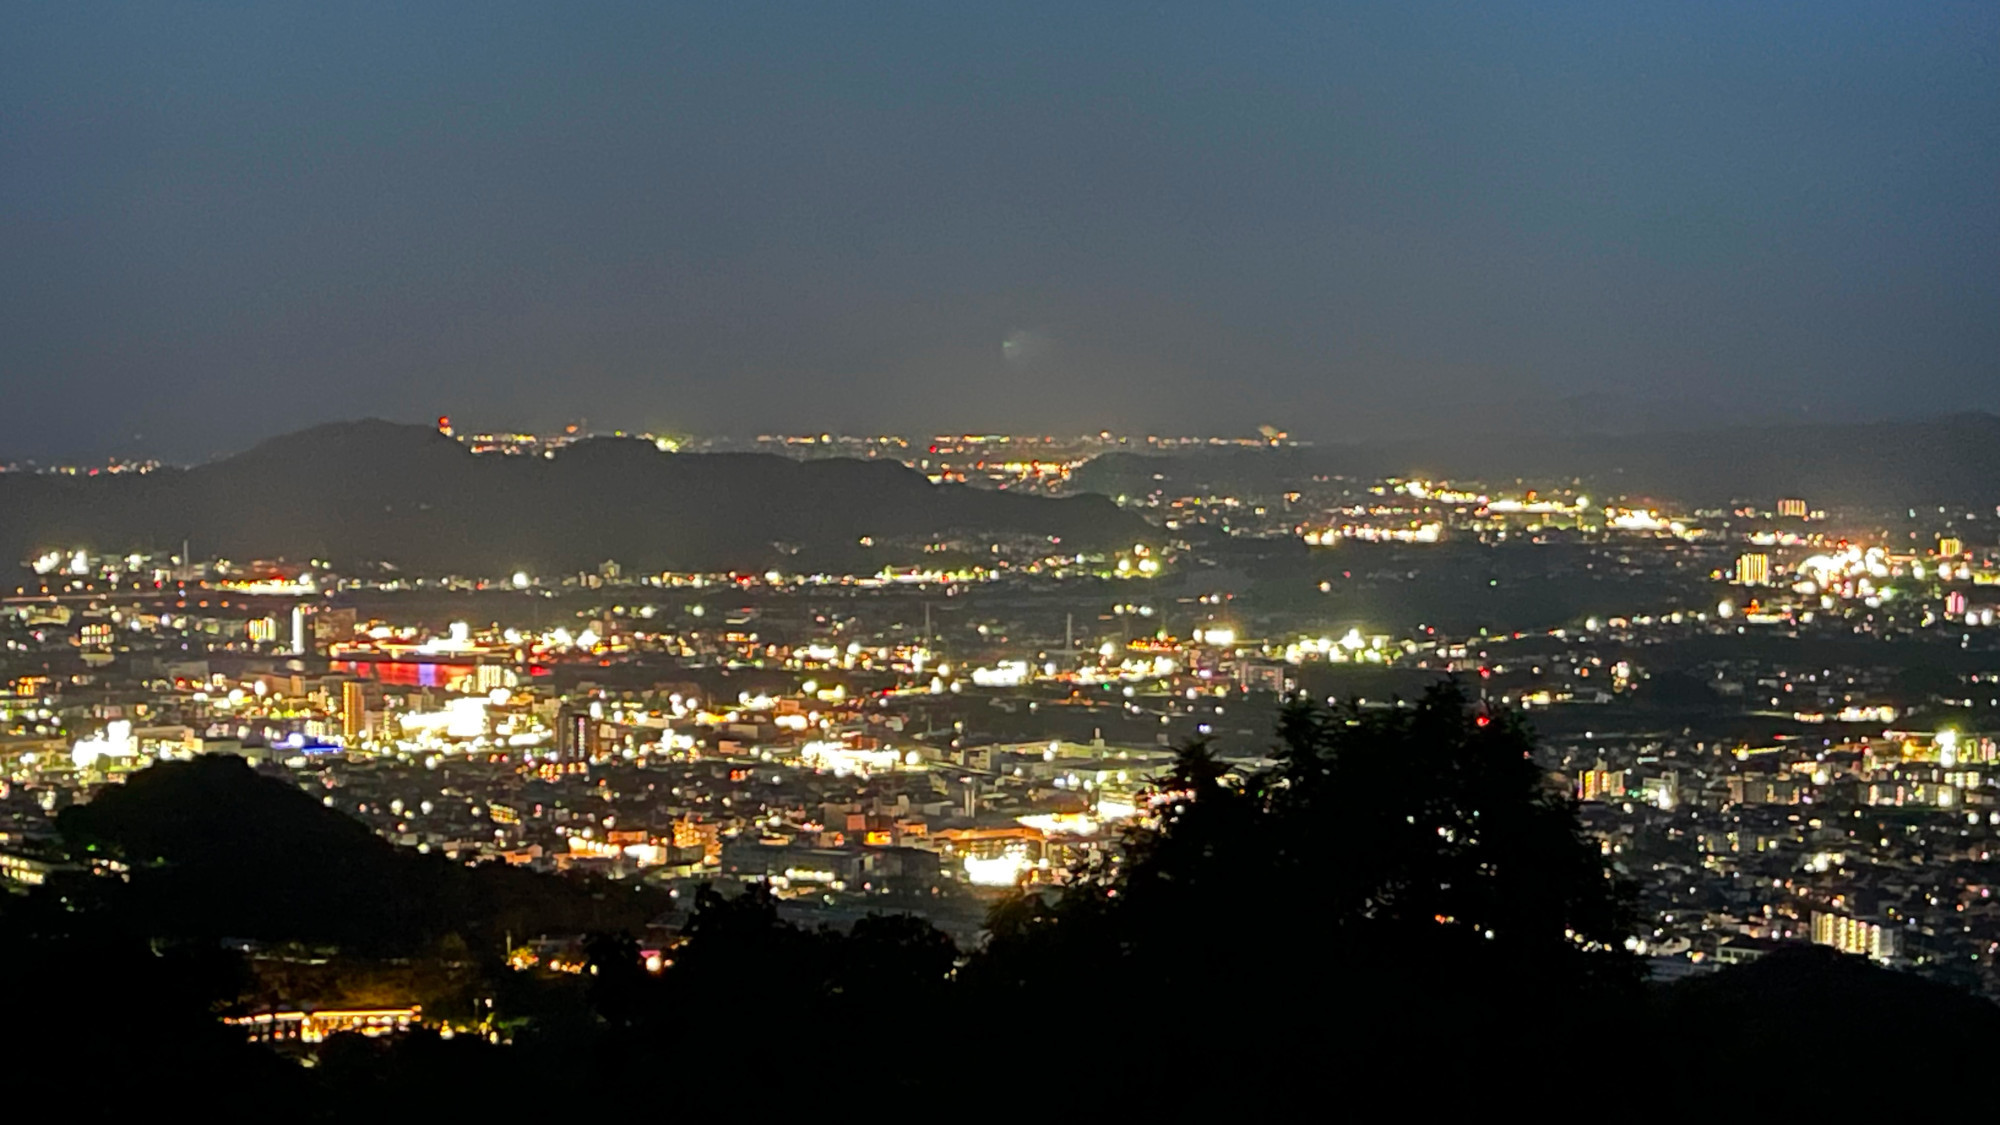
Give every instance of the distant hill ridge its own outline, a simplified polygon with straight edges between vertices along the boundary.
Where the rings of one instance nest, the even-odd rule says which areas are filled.
[[[1271,491],[1279,481],[1318,474],[1368,478],[1416,474],[1490,482],[1581,479],[1586,486],[1612,494],[1647,495],[1705,505],[1799,495],[1815,504],[1885,508],[1930,504],[1953,505],[1976,511],[2000,503],[2000,416],[1975,411],[1919,421],[1726,428],[1706,431],[1618,434],[1485,434],[1396,442],[1360,443],[1274,450],[1230,449],[1175,455],[1109,454],[1087,463],[1073,478],[1077,487],[1110,495],[1142,495],[1167,486],[1187,494],[1204,489]]]
[[[477,455],[431,428],[371,420],[323,425],[265,442],[243,453],[193,468],[88,477],[0,473],[0,550],[17,561],[43,550],[173,548],[190,538],[198,556],[383,561],[423,573],[571,573],[611,558],[633,572],[783,568],[872,572],[893,559],[859,541],[962,533],[1053,536],[1081,549],[1143,539],[1148,525],[1101,497],[1048,498],[936,484],[898,463],[837,460],[801,462],[767,454],[668,454],[641,440],[590,438],[547,458]]]

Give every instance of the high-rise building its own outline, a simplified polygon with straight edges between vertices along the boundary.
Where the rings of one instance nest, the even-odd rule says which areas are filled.
[[[559,715],[557,730],[559,760],[566,763],[587,762],[596,756],[599,743],[599,724],[588,711],[565,708]]]
[[[1736,583],[1745,586],[1760,586],[1768,584],[1770,573],[1770,560],[1768,554],[1758,553],[1747,553],[1738,557],[1736,564]]]
[[[1814,943],[1829,946],[1846,953],[1863,955],[1882,962],[1890,961],[1898,951],[1898,934],[1894,929],[1837,913],[1814,911],[1811,916]]]
[[[1805,519],[1808,515],[1809,509],[1805,500],[1798,498],[1783,498],[1778,501],[1777,510],[1778,515],[1782,517]]]
[[[1938,556],[1942,558],[1956,558],[1964,552],[1963,542],[1957,536],[1942,536],[1938,539],[1937,550]]]
[[[1953,590],[1946,595],[1945,604],[1945,613],[1947,617],[1957,618],[1965,616],[1968,608],[1968,600],[1966,594],[1959,590]]]
[[[358,679],[343,682],[341,693],[341,727],[344,743],[350,747],[358,744],[366,732],[366,699],[364,686]]]
[[[690,862],[697,852],[701,863],[712,866],[720,863],[721,848],[720,825],[714,822],[703,822],[689,815],[674,819],[672,830],[672,843],[677,852],[687,853],[681,862]]]

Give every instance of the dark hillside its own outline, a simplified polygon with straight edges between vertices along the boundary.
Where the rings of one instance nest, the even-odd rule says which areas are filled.
[[[62,814],[58,824],[74,856],[120,860],[132,868],[126,909],[145,920],[148,933],[184,939],[245,938],[275,942],[296,941],[385,954],[420,949],[455,933],[468,940],[497,942],[501,933],[582,932],[598,928],[641,928],[656,907],[629,889],[609,891],[560,878],[497,866],[472,868],[391,845],[354,820],[280,780],[258,774],[239,758],[219,755],[154,766]]]
[[[431,429],[372,420],[316,427],[197,468],[92,477],[0,474],[0,552],[20,560],[45,550],[171,548],[192,539],[198,557],[329,559],[336,564],[382,561],[422,573],[569,573],[613,558],[632,571],[837,567],[873,571],[888,561],[859,550],[858,540],[952,535],[1053,537],[1082,549],[1143,538],[1147,525],[1100,496],[1048,499],[933,484],[896,463],[835,460],[804,463],[762,454],[669,455],[640,440],[599,439],[577,443],[551,459],[474,455]]]

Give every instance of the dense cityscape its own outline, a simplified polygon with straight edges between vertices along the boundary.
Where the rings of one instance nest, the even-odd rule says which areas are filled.
[[[26,1112],[304,1121],[1223,1117],[1272,1105],[1324,1117],[1779,1113],[1876,1094],[1928,1106],[2000,1039],[2000,357],[2000,6],[1843,0],[1811,5],[1033,5],[526,3],[160,7],[87,0],[0,12],[0,1060]],[[1862,1072],[1898,1032],[1927,1048]]]
[[[112,864],[67,847],[56,818],[158,763],[236,755],[414,852],[659,891],[641,940],[649,972],[667,967],[701,887],[765,892],[799,925],[843,927],[883,910],[917,915],[971,950],[995,902],[1103,860],[1148,810],[1181,745],[1203,740],[1241,774],[1270,766],[1280,710],[1299,700],[1407,709],[1436,678],[1456,677],[1479,710],[1519,712],[1539,735],[1535,765],[1575,799],[1590,841],[1638,892],[1639,922],[1625,942],[1659,981],[1753,960],[1788,943],[1813,943],[2000,997],[2000,903],[1992,899],[2000,814],[2000,511],[1823,509],[1811,496],[1756,497],[1723,509],[1586,493],[1575,483],[1277,478],[1270,492],[1119,497],[1153,529],[1144,542],[1072,554],[1060,544],[941,538],[918,545],[919,562],[870,573],[638,573],[614,557],[583,573],[421,574],[306,559],[220,559],[192,550],[114,555],[59,541],[21,564],[5,601],[7,695],[0,709],[0,872],[19,889]],[[1088,438],[870,438],[861,443],[939,480],[1062,491],[1091,457],[1124,441]],[[453,1011],[451,998],[411,992],[355,1014],[308,993],[231,1020],[303,1045],[354,1019],[373,1033],[418,1024],[505,1040],[509,1013]],[[522,933],[500,950],[512,972],[561,974],[586,964],[586,932]],[[983,472],[1019,447],[1048,450],[1048,477]],[[299,951],[255,940],[242,947],[273,980]],[[760,439],[759,446],[815,457],[830,439]],[[572,435],[508,440],[558,457]],[[454,438],[475,454],[492,448],[484,435]]]

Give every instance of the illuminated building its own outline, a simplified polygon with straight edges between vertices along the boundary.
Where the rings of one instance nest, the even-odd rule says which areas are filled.
[[[1938,557],[1949,558],[1954,558],[1964,553],[1963,542],[1957,536],[1942,536],[1938,539],[1937,548]]]
[[[1964,617],[1967,611],[1968,603],[1966,594],[1962,591],[1955,590],[1948,593],[1945,599],[1945,612],[1947,617]]]
[[[1812,915],[1812,939],[1814,943],[1831,947],[1845,953],[1862,955],[1881,962],[1889,962],[1898,951],[1898,936],[1895,930],[1837,913],[1814,911]]]
[[[1727,782],[1729,798],[1732,803],[1758,805],[1790,805],[1799,803],[1806,790],[1796,779],[1751,775],[1730,777]]]
[[[1609,770],[1601,760],[1596,769],[1580,771],[1578,783],[1578,797],[1584,801],[1601,801],[1622,797],[1625,793],[1624,771]]]
[[[567,763],[588,761],[596,755],[599,747],[599,733],[598,724],[586,710],[564,709],[560,716],[558,726],[558,759]]]
[[[350,746],[358,744],[366,732],[366,710],[365,687],[360,681],[349,680],[341,684],[341,728],[344,741]]]
[[[336,1032],[354,1032],[371,1037],[406,1032],[421,1019],[421,1007],[412,1006],[408,1008],[293,1010],[224,1018],[224,1023],[242,1030],[251,1042],[273,1042],[292,1041],[317,1044]]]
[[[1738,557],[1736,561],[1736,583],[1745,586],[1759,586],[1769,584],[1770,560],[1768,555],[1761,553],[1748,553]]]
[[[673,845],[677,851],[699,849],[702,863],[709,866],[719,865],[721,855],[721,827],[718,823],[698,821],[690,817],[680,817],[673,822]]]
[[[49,875],[57,869],[57,865],[42,860],[0,852],[0,879],[27,886],[39,886],[46,882]]]
[[[1872,806],[1950,808],[1964,804],[1963,799],[1952,785],[1921,781],[1884,781],[1868,783],[1863,799]]]
[[[1777,508],[1778,515],[1782,517],[1803,519],[1807,517],[1809,509],[1806,500],[1797,498],[1783,498],[1778,501]]]

